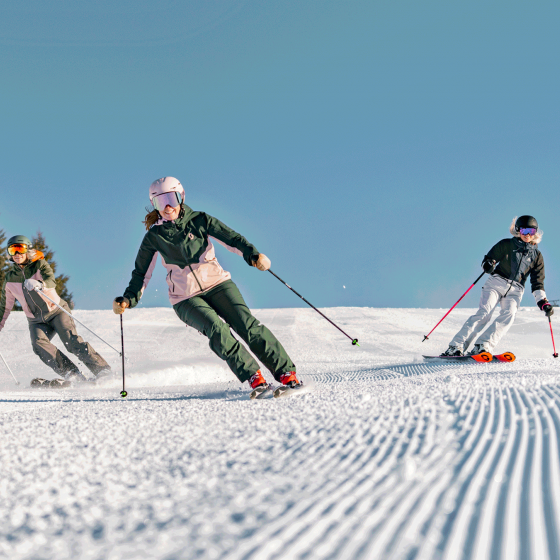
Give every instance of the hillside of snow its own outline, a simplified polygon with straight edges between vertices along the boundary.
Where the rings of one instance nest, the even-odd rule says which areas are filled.
[[[511,330],[496,351],[513,351],[519,359],[511,364],[425,362],[420,354],[440,353],[473,309],[456,309],[425,343],[420,342],[446,311],[438,309],[331,308],[322,310],[362,345],[358,348],[311,309],[265,309],[254,314],[276,334],[295,361],[309,393],[288,399],[248,400],[249,392],[210,351],[205,338],[179,321],[172,309],[130,309],[124,316],[128,398],[121,399],[120,356],[78,324],[78,332],[112,364],[117,377],[97,385],[58,390],[30,389],[31,378],[55,376],[31,351],[26,318],[13,312],[0,336],[0,351],[22,384],[17,387],[0,361],[0,557],[17,560],[122,559],[403,559],[560,559],[560,360],[554,360],[548,320],[537,308],[522,308]],[[115,346],[120,347],[119,319],[110,311],[76,311],[74,316]]]

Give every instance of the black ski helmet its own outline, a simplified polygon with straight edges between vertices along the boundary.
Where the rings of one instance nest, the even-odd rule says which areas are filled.
[[[11,245],[18,244],[23,244],[27,245],[28,249],[32,249],[32,244],[30,240],[25,236],[21,235],[15,235],[8,240],[6,248],[10,247]]]
[[[515,229],[518,233],[521,228],[534,228],[538,230],[538,223],[536,219],[532,216],[528,215],[518,217],[515,223]]]
[[[28,250],[32,248],[32,242],[25,236],[21,235],[17,235],[12,237],[8,240],[6,247],[6,253],[10,246],[17,244],[23,244],[27,245]],[[13,262],[13,258],[8,253],[9,260]]]

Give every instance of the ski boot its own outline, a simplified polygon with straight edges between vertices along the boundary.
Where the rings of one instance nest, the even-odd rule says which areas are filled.
[[[447,356],[456,357],[460,357],[464,355],[462,350],[457,347],[450,345],[446,351],[439,356],[443,357]]]
[[[484,353],[490,353],[484,346],[483,344],[475,344],[472,349],[468,354],[469,355],[473,356],[478,355]]]
[[[253,374],[249,380],[249,384],[253,390],[250,395],[250,399],[256,399],[260,398],[270,389],[269,385],[264,378],[260,370],[259,370],[254,374]]]

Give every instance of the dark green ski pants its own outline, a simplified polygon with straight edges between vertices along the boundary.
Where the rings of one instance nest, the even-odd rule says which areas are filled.
[[[241,382],[248,380],[261,367],[242,344],[231,334],[230,327],[246,342],[249,348],[272,373],[278,381],[281,373],[295,370],[295,366],[281,344],[267,327],[263,325],[252,315],[234,281],[227,280],[209,291],[178,303],[173,306],[180,319],[209,338],[209,345],[213,352],[225,361]]]
[[[102,370],[110,367],[106,361],[86,342],[77,334],[76,327],[73,319],[60,310],[44,323],[28,323],[33,351],[47,365],[52,368],[55,372],[63,377],[69,373],[79,373],[78,368],[66,355],[50,342],[57,333],[67,350],[74,354],[87,366],[90,371],[96,375]],[[70,313],[69,308],[65,302],[60,303]]]

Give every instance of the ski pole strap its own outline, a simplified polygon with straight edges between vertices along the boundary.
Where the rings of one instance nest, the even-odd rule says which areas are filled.
[[[312,308],[324,318],[341,332],[348,338],[352,341],[352,345],[359,346],[357,337],[354,339],[343,330],[325,315],[314,306],[289,285],[270,269],[268,271],[299,297],[307,304]]]
[[[56,306],[62,311],[89,331],[95,336],[118,353],[120,356],[121,352],[115,348],[110,344],[98,335],[88,327],[75,318],[72,314],[67,311],[57,303],[54,301],[47,295],[38,287],[34,290],[41,293],[41,297],[44,297]]]
[[[473,283],[459,299],[453,306],[427,335],[425,335],[423,340],[421,341],[423,342],[429,338],[429,337],[439,325],[451,312],[458,304],[467,294],[474,286],[480,279],[485,273],[486,272],[482,272],[482,273]]]
[[[552,327],[551,320],[551,319],[552,318],[548,317],[551,334],[552,341],[553,347],[553,357],[556,358],[558,357],[558,354],[555,349],[555,345]]]

